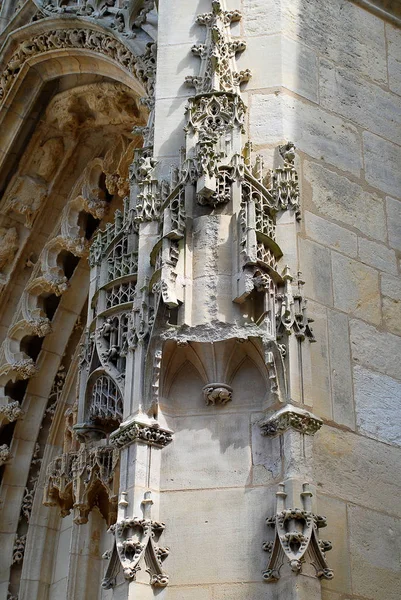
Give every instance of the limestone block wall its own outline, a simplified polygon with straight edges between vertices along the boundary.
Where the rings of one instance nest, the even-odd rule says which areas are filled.
[[[298,149],[303,219],[298,241],[300,261],[317,343],[312,346],[312,369],[307,401],[327,423],[315,437],[314,457],[319,495],[319,511],[329,517],[325,536],[334,543],[329,558],[336,577],[323,583],[325,599],[334,600],[356,596],[370,599],[397,598],[400,592],[400,473],[396,465],[400,459],[401,432],[399,422],[401,401],[400,322],[401,181],[399,176],[401,117],[400,79],[401,37],[399,29],[351,2],[338,0],[328,3],[310,0],[259,3],[251,0],[244,7],[244,27],[250,49],[254,47],[252,68],[258,75],[250,84],[250,138],[264,151],[286,138],[293,139]],[[279,47],[281,52],[270,50],[280,64],[278,73],[271,74],[267,56],[262,62],[256,49]]]
[[[305,402],[325,423],[314,439],[314,479],[318,492],[318,511],[329,519],[323,536],[334,543],[327,560],[336,573],[333,580],[323,582],[323,600],[397,600],[400,594],[401,484],[400,465],[401,347],[400,308],[401,196],[401,37],[399,28],[349,0],[231,0],[227,8],[241,10],[244,18],[231,31],[245,38],[248,47],[238,60],[240,69],[251,68],[254,75],[242,94],[248,108],[248,133],[256,151],[264,156],[268,165],[275,165],[277,145],[291,139],[296,144],[301,188],[301,220],[298,237],[299,264],[292,265],[302,272],[317,342],[311,346],[311,365],[305,366],[304,381]],[[274,462],[272,444],[257,431],[251,436],[252,425],[260,416],[255,405],[245,412],[233,404],[224,412],[199,419],[195,431],[181,420],[174,444],[165,450],[160,509],[161,518],[169,521],[164,541],[173,548],[166,565],[172,576],[166,597],[176,600],[186,597],[205,600],[276,598],[274,584],[262,583],[261,574],[267,560],[260,546],[267,532],[264,520],[273,510],[273,499],[282,465]],[[193,3],[177,0],[160,3],[159,53],[156,93],[156,122],[155,153],[166,167],[176,160],[183,139],[184,109],[189,92],[183,84],[185,76],[195,74],[197,63],[190,53],[191,45],[203,39],[202,29],[194,23],[196,14],[210,9],[208,0]],[[169,463],[182,466],[169,474]],[[185,455],[180,463],[178,446]]]

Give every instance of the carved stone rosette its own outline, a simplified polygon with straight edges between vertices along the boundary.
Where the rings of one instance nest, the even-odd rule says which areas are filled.
[[[267,569],[263,573],[263,577],[266,582],[276,582],[280,577],[280,571],[286,559],[292,571],[296,574],[301,573],[303,564],[308,560],[315,569],[317,578],[333,579],[333,571],[328,567],[324,553],[332,548],[331,543],[318,539],[318,529],[327,526],[325,517],[317,516],[311,512],[311,494],[308,484],[304,482],[301,494],[301,508],[286,507],[286,501],[287,495],[285,491],[285,484],[280,484],[277,494],[277,506],[276,515],[267,519],[266,523],[275,529],[274,540],[263,545],[263,549],[271,555]]]
[[[288,404],[260,423],[261,431],[262,435],[272,437],[282,434],[288,430],[293,429],[305,435],[313,435],[321,428],[323,421],[311,413],[293,405]]]

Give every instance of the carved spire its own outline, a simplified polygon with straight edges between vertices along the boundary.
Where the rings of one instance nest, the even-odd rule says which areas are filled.
[[[195,87],[197,95],[214,92],[239,93],[241,83],[249,80],[251,74],[249,70],[237,72],[235,58],[236,54],[243,51],[247,44],[242,40],[231,40],[231,23],[241,20],[240,11],[226,11],[224,5],[224,0],[212,0],[212,12],[199,14],[195,22],[205,26],[207,30],[205,42],[201,44],[197,44],[192,47],[192,52],[201,58],[201,64],[199,76],[186,78],[186,84]]]

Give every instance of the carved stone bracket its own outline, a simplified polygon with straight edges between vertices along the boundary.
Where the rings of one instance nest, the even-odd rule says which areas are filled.
[[[109,589],[114,586],[115,580],[114,574],[116,567],[114,558],[116,551],[123,569],[124,577],[129,580],[135,580],[137,573],[141,568],[140,563],[144,560],[146,569],[150,576],[150,584],[154,587],[163,587],[167,586],[169,579],[162,566],[163,561],[169,555],[169,548],[158,546],[156,542],[165,528],[165,524],[151,519],[151,507],[153,503],[150,492],[146,492],[142,502],[143,510],[143,518],[137,517],[127,518],[125,514],[128,503],[126,499],[127,492],[123,492],[119,505],[121,513],[117,522],[109,531],[115,535],[115,546],[110,556],[111,560],[102,583],[102,588]]]
[[[120,449],[133,443],[144,443],[148,445],[162,448],[168,445],[172,440],[172,431],[160,428],[157,423],[152,423],[152,424],[141,422],[137,420],[133,420],[122,424],[110,437],[110,441],[113,446]]]
[[[310,435],[314,435],[321,427],[323,422],[320,418],[305,410],[290,404],[288,404],[266,419],[260,422],[261,432],[263,436],[276,436],[282,434],[291,428],[303,434]]]
[[[230,386],[222,383],[211,383],[206,385],[203,389],[204,398],[207,405],[223,405],[227,403],[232,400],[232,395],[233,391]]]
[[[326,518],[312,513],[311,506],[312,493],[309,489],[309,483],[303,483],[303,490],[300,495],[302,508],[290,508],[286,506],[287,494],[285,490],[285,483],[280,483],[277,495],[277,510],[274,516],[266,519],[267,524],[275,529],[274,541],[264,543],[263,549],[271,555],[267,569],[263,573],[263,577],[266,582],[276,582],[280,577],[280,571],[286,558],[291,569],[296,575],[302,572],[302,565],[308,560],[315,569],[317,578],[333,579],[333,571],[328,567],[324,553],[332,548],[331,543],[327,541],[318,540],[318,529],[327,526]]]

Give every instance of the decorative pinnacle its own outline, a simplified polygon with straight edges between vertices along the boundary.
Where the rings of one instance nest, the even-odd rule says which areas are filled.
[[[191,76],[186,78],[187,85],[195,87],[197,95],[214,92],[240,93],[240,84],[249,80],[251,76],[250,70],[236,71],[235,55],[245,50],[246,44],[242,39],[231,40],[230,24],[241,19],[240,11],[226,11],[222,0],[212,0],[212,12],[200,14],[195,21],[199,24],[207,27],[206,42],[192,46],[192,52],[201,58],[201,64],[199,76]]]

